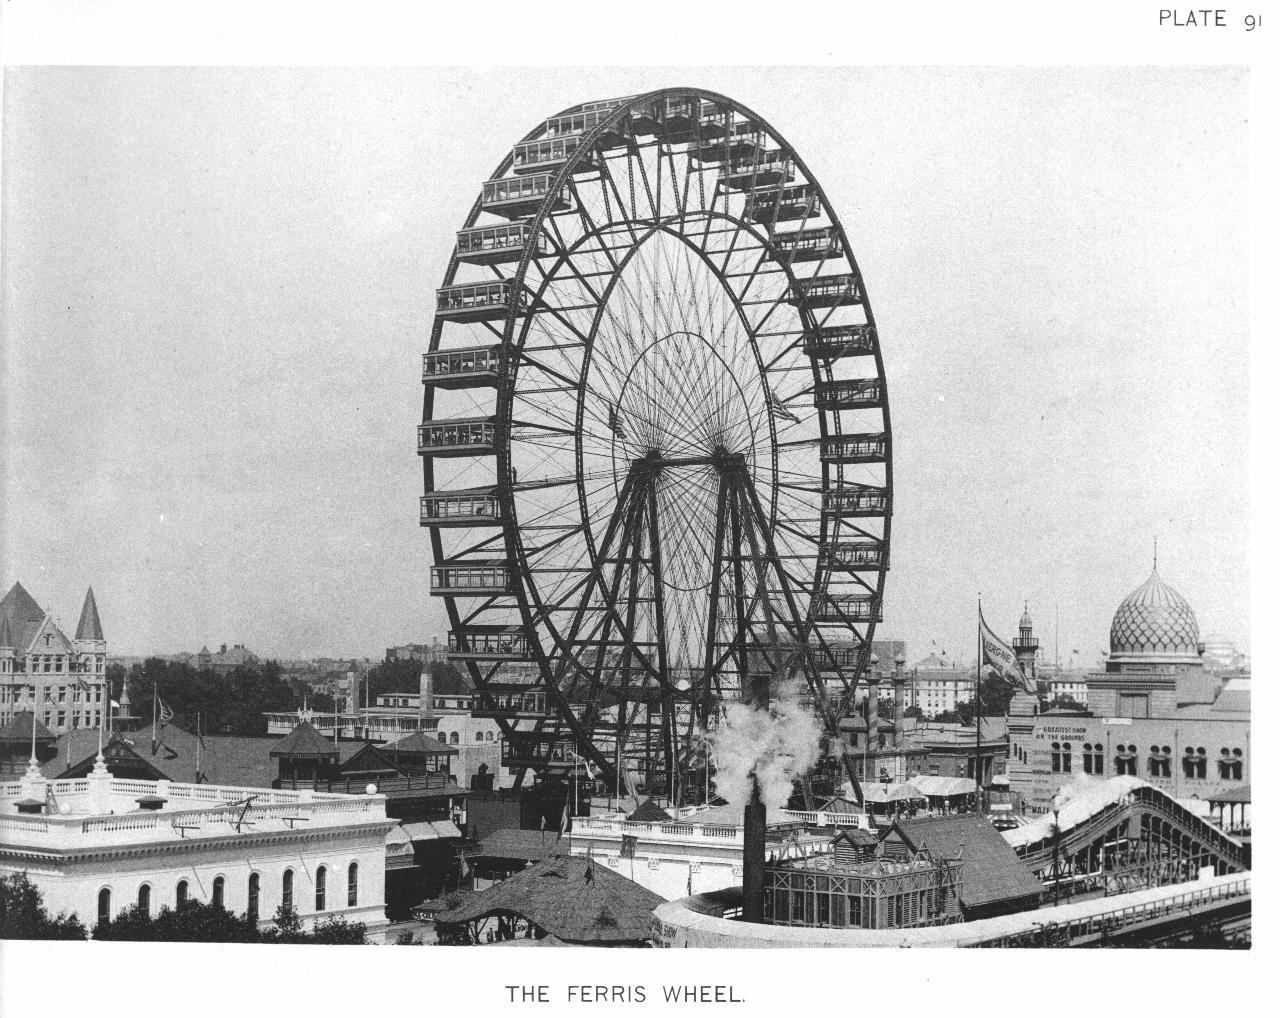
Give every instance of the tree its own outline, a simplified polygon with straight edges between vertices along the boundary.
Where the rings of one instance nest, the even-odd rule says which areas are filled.
[[[261,941],[256,922],[245,915],[236,915],[217,904],[188,899],[175,909],[165,906],[154,917],[135,905],[108,922],[98,924],[92,933],[95,940],[114,941],[231,943],[257,943]]]
[[[175,724],[194,732],[198,719],[204,732],[240,735],[267,735],[266,712],[290,712],[300,706],[302,700],[283,677],[278,662],[272,661],[238,666],[229,673],[201,670],[186,662],[172,662],[157,658],[149,658],[140,665],[134,665],[126,678],[134,712],[146,720],[152,716],[155,696],[174,713]]]
[[[316,924],[314,932],[309,934],[304,931],[301,920],[295,910],[285,908],[282,904],[277,910],[273,920],[273,928],[262,934],[262,942],[276,944],[302,944],[307,943],[335,945],[365,944],[366,925],[362,923],[353,923],[335,916]]]
[[[85,927],[74,913],[69,916],[64,912],[52,918],[44,907],[42,895],[36,885],[31,882],[25,871],[6,877],[0,877],[0,939],[35,940],[84,940],[88,936]]]
[[[919,719],[924,717],[924,712],[917,704],[913,704],[904,709],[904,718],[909,717]]]

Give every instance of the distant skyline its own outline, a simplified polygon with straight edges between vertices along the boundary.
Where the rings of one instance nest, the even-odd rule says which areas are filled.
[[[1190,601],[1202,628],[1249,650],[1247,72],[1235,67],[572,70],[100,68],[8,68],[3,101],[3,407],[0,425],[0,582],[18,581],[73,628],[87,586],[93,585],[110,652],[126,655],[244,644],[263,657],[379,657],[383,647],[445,635],[444,611],[428,595],[429,541],[416,520],[422,478],[413,433],[421,414],[420,357],[430,333],[433,296],[468,208],[503,153],[536,122],[573,103],[687,82],[725,93],[765,116],[805,158],[839,210],[867,284],[882,336],[895,444],[895,518],[881,638],[906,640],[912,662],[937,649],[966,661],[975,655],[977,593],[992,627],[1011,637],[1026,600],[1049,659],[1058,603],[1061,657],[1095,661],[1119,601],[1150,574],[1153,536],[1159,534],[1161,575]]]

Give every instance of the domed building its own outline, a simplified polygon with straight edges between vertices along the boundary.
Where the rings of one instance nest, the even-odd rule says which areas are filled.
[[[1010,759],[1021,766],[1010,766],[1010,779],[1031,811],[1048,810],[1058,789],[1087,779],[1129,775],[1146,780],[1178,798],[1204,800],[1227,791],[1247,791],[1250,763],[1250,685],[1247,676],[1225,679],[1206,666],[1204,644],[1194,611],[1187,599],[1163,579],[1154,565],[1149,577],[1119,603],[1110,627],[1110,651],[1102,670],[1085,676],[1088,709],[1084,715],[1048,713],[1036,717],[1029,730],[1011,725]]]
[[[1123,600],[1114,615],[1110,632],[1110,654],[1106,666],[1108,672],[1135,670],[1148,671],[1154,666],[1202,668],[1203,647],[1195,614],[1186,599],[1164,581],[1154,566],[1150,577]]]

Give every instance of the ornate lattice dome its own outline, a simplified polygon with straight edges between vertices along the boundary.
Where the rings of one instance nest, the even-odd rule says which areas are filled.
[[[1155,568],[1147,581],[1127,596],[1122,602],[1114,615],[1110,633],[1111,655],[1168,657],[1172,656],[1198,659],[1200,638],[1198,624],[1193,610],[1185,599],[1161,579]]]

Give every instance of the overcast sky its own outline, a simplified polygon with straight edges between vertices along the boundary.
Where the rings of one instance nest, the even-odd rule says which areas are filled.
[[[912,661],[935,648],[972,658],[977,592],[995,629],[1011,634],[1026,598],[1051,657],[1055,603],[1060,606],[1061,653],[1096,660],[1117,602],[1149,574],[1153,535],[1159,534],[1161,574],[1191,601],[1203,629],[1249,644],[1246,72],[1233,68],[733,70],[468,70],[15,69],[4,77],[3,196],[3,405],[0,429],[0,581],[18,580],[71,627],[91,583],[113,653],[170,652],[237,642],[270,656],[367,655],[444,632],[443,613],[428,595],[429,539],[416,523],[421,474],[413,430],[421,414],[420,359],[454,232],[504,151],[540,120],[573,103],[684,83],[724,92],[767,118],[803,157],[839,210],[865,278],[883,342],[895,444],[893,559],[880,635],[907,640]]]

